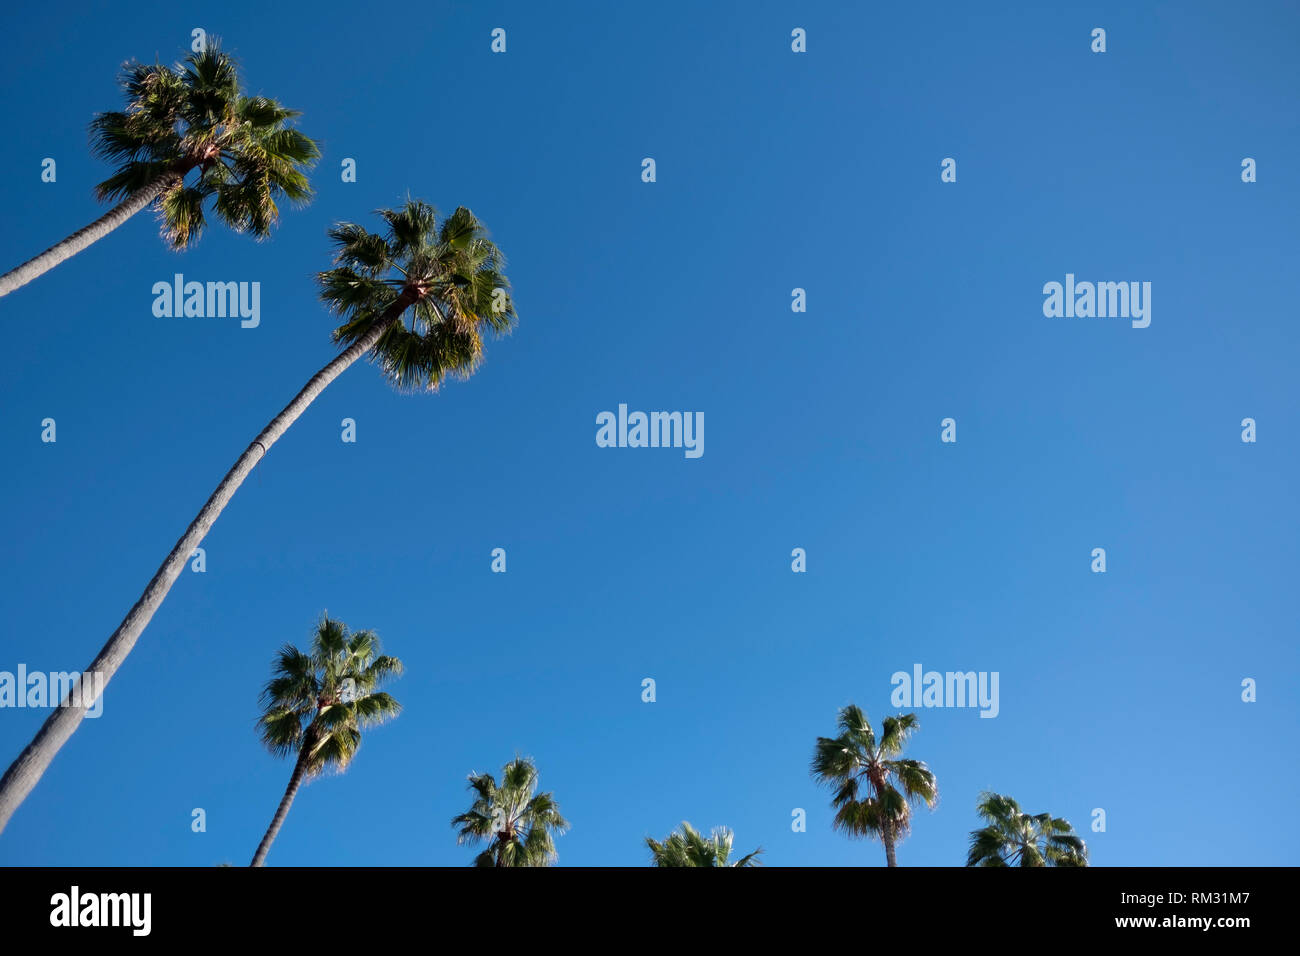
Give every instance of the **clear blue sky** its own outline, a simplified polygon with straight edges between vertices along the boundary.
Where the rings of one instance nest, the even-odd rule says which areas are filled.
[[[87,666],[213,487],[253,436],[334,352],[312,277],[330,261],[325,229],[411,195],[478,213],[508,256],[521,326],[490,349],[480,374],[432,396],[399,396],[363,363],[335,382],[257,469],[207,539],[207,573],[183,575],[106,695],[103,718],[85,721],[0,839],[0,863],[244,865],[268,824],[292,767],[262,751],[254,732],[258,693],[280,643],[305,643],[321,610],[378,633],[408,671],[392,688],[405,713],[367,736],[351,771],[300,791],[270,864],[467,864],[448,821],[468,805],[464,776],[531,754],[574,828],[559,841],[560,865],[644,865],[644,836],[663,837],[681,820],[734,827],[741,850],[763,845],[769,865],[884,865],[882,848],[831,833],[829,795],[808,778],[812,744],[849,700],[882,718],[897,669],[999,671],[1000,715],[924,708],[910,752],[937,773],[942,798],[898,851],[902,865],[960,864],[980,789],[1003,791],[1084,830],[1096,864],[1297,864],[1296,632],[1297,186],[1300,15],[1291,3],[932,4],[879,8],[840,3],[598,4],[183,4],[143,1],[112,11],[30,3],[10,12],[0,45],[6,135],[0,139],[0,266],[12,266],[100,215],[91,189],[109,170],[87,154],[87,122],[118,103],[114,74],[126,58],[178,60],[200,26],[238,54],[247,86],[303,111],[300,128],[323,143],[314,201],[261,244],[215,229],[184,255],[165,250],[150,212],[0,304],[8,340],[0,376],[2,669],[65,670]],[[704,412],[706,453],[597,448],[595,415],[618,407]],[[153,282],[187,279],[261,281],[261,325],[152,316]],[[1152,323],[1044,317],[1042,286],[1065,278],[1152,282]],[[0,765],[18,755],[45,712],[1,710]],[[958,160],[958,183],[940,183],[942,158]],[[492,28],[507,29],[507,54],[489,52]],[[1242,157],[1258,160],[1258,183],[1240,181]],[[792,28],[808,30],[808,53],[790,52]],[[507,574],[489,572],[494,547],[507,548]],[[939,421],[952,416],[959,442],[941,444]],[[1258,443],[1240,441],[1242,418],[1258,420]],[[792,548],[807,549],[808,573],[791,573]],[[342,158],[357,159],[358,182],[340,182]],[[342,418],[357,420],[357,444],[340,442]],[[40,182],[42,158],[57,159],[57,183]],[[793,288],[807,289],[808,313],[791,313]],[[44,417],[57,419],[57,444],[39,440]],[[1089,571],[1094,547],[1107,549],[1107,573]],[[1240,701],[1245,677],[1259,681],[1257,703]],[[657,183],[641,182],[642,158],[657,160]],[[1089,51],[1096,26],[1107,29],[1107,53]],[[792,809],[807,810],[808,832],[791,832]],[[641,702],[642,678],[657,680],[657,702]],[[206,810],[207,833],[191,832],[193,808]]]

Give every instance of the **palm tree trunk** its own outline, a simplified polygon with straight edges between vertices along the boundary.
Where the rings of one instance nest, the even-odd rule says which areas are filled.
[[[0,779],[0,832],[82,720],[86,711],[117,671],[170,590],[188,560],[251,470],[314,400],[339,375],[377,343],[390,324],[398,320],[413,299],[405,293],[383,313],[365,335],[319,371],[240,456],[148,584],[144,592],[83,675],[99,675],[97,679],[85,681],[97,690],[80,693],[80,680],[53,711],[35,737]]]
[[[262,867],[271,846],[287,815],[306,772],[310,742],[305,740],[302,745],[291,778],[271,823],[256,851],[249,867]]]
[[[0,277],[0,297],[13,292],[109,234],[134,215],[147,207],[165,191],[183,179],[183,171],[169,170],[129,196],[103,216],[50,248]]]
[[[895,848],[894,829],[891,823],[886,822],[883,832],[883,841],[885,846],[887,861],[887,867],[897,867]]]

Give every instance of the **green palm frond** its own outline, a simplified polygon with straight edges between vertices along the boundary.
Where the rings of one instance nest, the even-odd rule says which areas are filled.
[[[933,809],[939,796],[936,777],[922,761],[899,758],[906,741],[920,726],[914,713],[887,717],[882,721],[881,734],[877,737],[866,714],[857,705],[849,704],[838,711],[836,723],[839,734],[835,738],[818,737],[809,770],[815,780],[832,788],[833,829],[850,836],[881,839],[888,846],[910,832],[913,805],[921,802]]]
[[[837,717],[837,725],[841,731],[841,736],[847,738],[855,743],[857,749],[863,752],[874,752],[876,745],[874,732],[865,714],[857,705],[850,704],[840,710]]]
[[[910,759],[884,760],[884,765],[889,769],[902,786],[903,792],[910,800],[923,802],[932,808],[938,800],[937,783],[934,775],[922,761]]]
[[[99,113],[89,126],[93,154],[117,165],[116,171],[97,186],[100,200],[120,200],[169,173],[178,177],[159,200],[162,236],[175,248],[185,248],[199,237],[206,226],[205,206],[235,231],[265,238],[278,220],[280,200],[302,205],[312,198],[306,172],[321,155],[316,143],[290,124],[299,114],[266,97],[242,95],[236,62],[220,48],[220,41],[211,37],[204,51],[193,53],[174,67],[127,63],[119,81],[127,102],[124,110]]]
[[[1086,845],[1065,819],[1051,817],[1048,813],[1027,816],[1010,796],[987,792],[981,794],[977,807],[977,814],[987,822],[987,826],[971,832],[966,866],[999,867],[1042,867],[1046,866],[1083,867],[1089,865]]]
[[[272,664],[272,676],[262,692],[263,713],[258,722],[263,743],[276,756],[305,752],[308,774],[346,770],[361,744],[361,731],[397,717],[401,705],[388,693],[375,690],[380,684],[403,673],[399,659],[379,654],[379,638],[371,631],[350,632],[345,624],[323,615],[316,626],[308,653],[288,644],[281,648]]]
[[[376,686],[391,677],[399,676],[403,670],[403,664],[396,658],[380,655],[370,660],[370,662],[361,672],[367,687]]]
[[[646,838],[646,844],[651,852],[652,866],[660,868],[677,867],[754,867],[762,865],[759,857],[763,851],[761,847],[732,863],[730,858],[734,842],[734,835],[728,827],[716,827],[707,839],[687,821],[683,821],[679,828],[661,843],[651,838]]]
[[[915,714],[905,714],[896,716],[886,717],[882,722],[882,734],[879,744],[879,752],[882,757],[894,757],[901,753],[906,741],[920,726]]]
[[[836,813],[832,820],[832,828],[850,837],[864,837],[881,838],[884,833],[884,825],[887,819],[883,811],[881,800],[873,794],[862,799],[849,801],[838,806]]]
[[[369,355],[395,387],[402,390],[436,390],[448,377],[469,378],[482,362],[485,332],[508,334],[517,318],[508,279],[501,271],[505,259],[471,211],[461,206],[441,221],[432,205],[409,198],[401,208],[377,210],[386,228],[375,233],[353,222],[338,223],[329,233],[335,249],[334,268],[318,274],[321,300],[343,320],[333,333],[333,340],[345,348],[368,336],[380,322],[382,330]]]
[[[553,838],[564,833],[569,827],[551,793],[535,793],[539,778],[535,763],[529,758],[517,757],[503,767],[500,785],[491,774],[471,773],[467,779],[474,800],[469,810],[454,817],[450,824],[457,829],[457,844],[486,843],[487,847],[475,859],[474,866],[539,867],[552,865],[557,857]]]

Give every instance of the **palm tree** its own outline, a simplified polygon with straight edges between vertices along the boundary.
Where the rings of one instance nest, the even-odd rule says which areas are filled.
[[[299,114],[269,98],[243,95],[235,63],[215,39],[174,67],[126,63],[119,81],[126,98],[126,110],[97,114],[90,127],[93,154],[118,165],[114,174],[96,187],[98,199],[119,201],[106,215],[0,277],[0,297],[16,290],[105,236],[157,200],[160,204],[162,237],[172,248],[183,249],[198,238],[205,224],[204,205],[210,199],[214,214],[236,231],[266,237],[278,216],[277,198],[303,204],[313,195],[304,172],[320,154],[315,142],[285,123]],[[197,174],[187,186],[185,179],[195,169]]]
[[[684,822],[662,843],[646,837],[646,843],[651,852],[653,867],[756,867],[762,865],[758,858],[763,851],[761,847],[734,862],[729,861],[734,839],[732,831],[725,827],[714,828],[707,839],[688,822]]]
[[[557,858],[553,837],[564,833],[570,826],[562,816],[552,793],[534,794],[538,781],[538,770],[532,759],[517,757],[504,766],[500,785],[490,773],[468,775],[469,788],[475,797],[470,810],[453,818],[452,827],[458,827],[457,844],[486,843],[486,848],[476,856],[473,865],[477,867],[539,867],[552,865]]]
[[[884,842],[888,867],[897,867],[895,847],[910,830],[911,806],[921,800],[933,810],[938,795],[936,778],[924,762],[900,757],[907,739],[919,726],[915,714],[885,717],[878,741],[865,714],[855,705],[849,704],[838,712],[837,726],[840,732],[836,738],[818,737],[811,765],[813,778],[835,788],[832,805],[836,810],[833,827],[852,836],[871,836]]]
[[[267,854],[286,817],[301,784],[326,770],[345,771],[361,744],[361,730],[397,716],[401,707],[390,695],[377,689],[386,679],[402,674],[402,664],[397,658],[381,655],[379,638],[370,630],[350,632],[346,625],[325,615],[319,620],[307,654],[286,643],[273,662],[273,675],[263,690],[264,711],[258,722],[262,741],[274,756],[298,754],[289,784],[250,865],[257,868],[264,864]]]
[[[1065,819],[1051,817],[1048,813],[1025,815],[1015,800],[1007,796],[984,791],[977,805],[977,812],[989,825],[972,832],[966,866],[999,867],[1087,867],[1088,861],[1086,845]]]
[[[336,267],[318,275],[322,299],[345,320],[332,334],[344,351],[313,376],[292,401],[258,435],[231,468],[150,581],[144,592],[84,673],[99,676],[85,695],[79,680],[0,780],[0,831],[94,703],[95,693],[111,680],[216,519],[255,466],[325,388],[363,355],[369,354],[390,381],[401,389],[436,389],[449,375],[467,379],[481,362],[484,329],[507,333],[515,318],[502,256],[471,211],[462,207],[439,223],[436,211],[424,202],[408,200],[402,208],[379,211],[388,226],[384,234],[370,233],[357,224],[341,223],[329,232],[337,248]]]

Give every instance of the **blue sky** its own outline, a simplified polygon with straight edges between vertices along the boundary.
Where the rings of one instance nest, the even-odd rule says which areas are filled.
[[[246,864],[270,819],[292,768],[262,751],[254,732],[258,693],[280,643],[305,643],[321,610],[379,634],[408,671],[392,688],[405,713],[367,737],[351,770],[303,789],[269,857],[271,865],[466,865],[448,821],[468,805],[464,776],[530,754],[574,827],[559,841],[560,865],[645,865],[644,837],[727,823],[771,865],[884,865],[880,846],[831,833],[829,797],[807,774],[813,744],[850,700],[880,720],[898,669],[998,671],[1001,713],[925,708],[909,752],[937,773],[941,798],[898,851],[902,865],[959,865],[983,788],[1073,821],[1099,865],[1300,863],[1298,830],[1283,811],[1298,800],[1296,683],[1295,294],[1300,16],[1288,3],[929,4],[881,11],[844,3],[316,5],[139,3],[117,10],[26,4],[0,38],[7,135],[0,139],[0,266],[11,267],[100,215],[91,190],[109,171],[86,151],[86,123],[120,102],[113,77],[124,59],[176,61],[200,26],[238,55],[247,87],[302,111],[300,128],[323,143],[314,200],[261,244],[214,228],[188,253],[168,252],[149,212],[0,304],[9,334],[0,387],[5,493],[0,498],[0,670],[70,670],[87,665],[232,461],[333,351],[312,276],[330,261],[325,229],[411,195],[480,215],[508,256],[520,323],[473,379],[429,396],[401,396],[360,363],[329,388],[256,470],[207,538],[207,573],[185,572],[105,696],[103,718],[85,721],[0,838],[0,863],[69,865]],[[191,280],[260,281],[262,323],[153,317],[151,286],[179,271]],[[706,451],[597,448],[595,415],[618,407],[704,412]],[[1152,323],[1044,317],[1042,289],[1065,278],[1152,282]],[[7,765],[41,725],[43,711],[0,709],[0,762]],[[489,52],[492,28],[507,29],[507,53]],[[790,52],[792,28],[807,29],[808,53]],[[942,158],[957,159],[958,182],[940,183]],[[507,549],[507,574],[489,572],[494,547]],[[940,443],[942,418],[956,418],[958,442]],[[1241,182],[1242,157],[1258,161],[1258,183]],[[42,158],[57,159],[57,183],[40,182]],[[807,549],[808,572],[791,573],[792,548]],[[1257,419],[1258,442],[1240,441],[1242,418]],[[57,444],[39,440],[44,417],[57,419]],[[1107,29],[1107,52],[1090,52],[1092,28]],[[1241,702],[1242,679],[1258,680],[1258,702]],[[344,157],[357,160],[357,183],[339,181]],[[1090,572],[1094,547],[1107,549],[1107,573]],[[357,443],[340,441],[342,418],[357,420]],[[791,312],[793,288],[807,289],[807,313]],[[657,182],[641,182],[642,158],[656,159]],[[642,678],[656,679],[657,702],[641,702]],[[791,832],[793,809],[807,810],[807,833]],[[206,810],[207,832],[191,832],[192,809]]]

